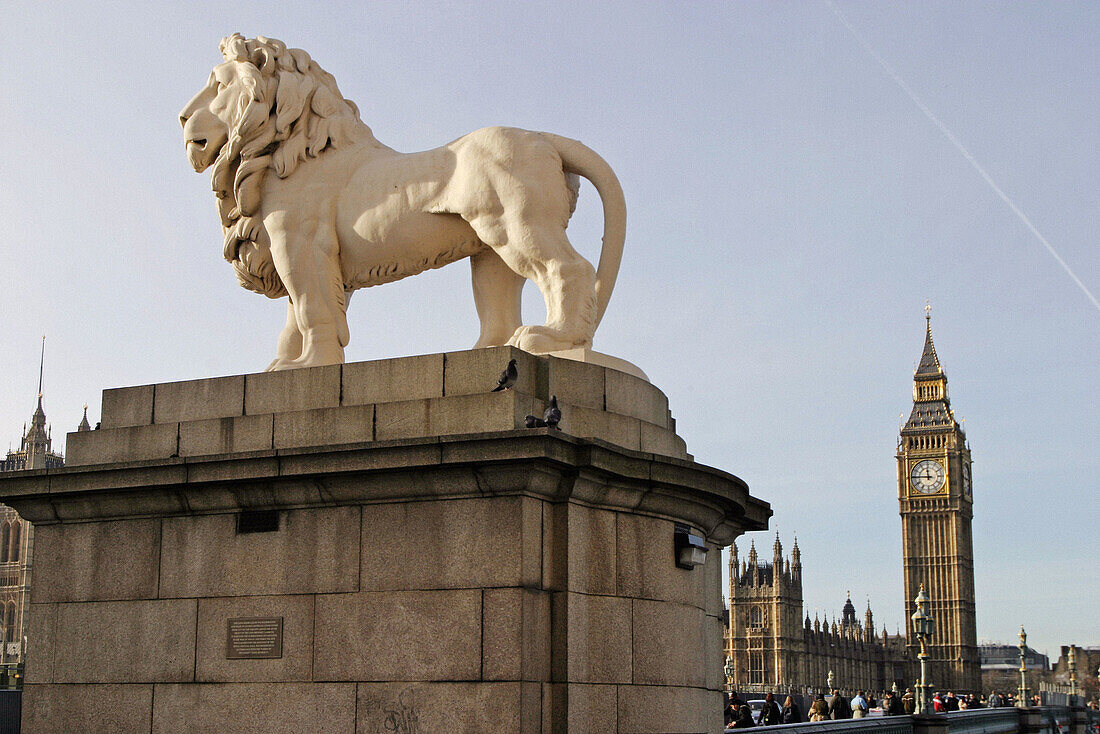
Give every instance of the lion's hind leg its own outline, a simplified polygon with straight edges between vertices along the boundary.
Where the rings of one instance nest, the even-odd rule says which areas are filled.
[[[533,353],[541,353],[591,346],[596,314],[595,271],[592,265],[575,251],[569,242],[563,227],[529,220],[508,222],[505,217],[485,216],[475,218],[470,222],[480,238],[489,245],[505,264],[516,273],[535,282],[543,296],[546,305],[547,319],[545,326],[519,326],[506,343]]]

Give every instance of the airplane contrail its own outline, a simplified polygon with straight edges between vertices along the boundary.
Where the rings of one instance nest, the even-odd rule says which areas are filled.
[[[902,78],[869,44],[865,39],[840,11],[831,0],[825,0],[827,5],[863,48],[877,62],[923,113],[944,135],[986,182],[994,192],[1012,211],[1056,260],[1097,309],[1100,310],[1100,303],[1084,283],[1080,280],[1050,243],[1037,229],[1030,220],[998,185],[975,158],[946,125],[939,120]]]

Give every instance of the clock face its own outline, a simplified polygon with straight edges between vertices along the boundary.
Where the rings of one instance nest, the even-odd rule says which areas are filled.
[[[962,469],[962,487],[965,495],[970,496],[971,492],[971,472],[969,464],[964,463]]]
[[[927,459],[919,462],[913,467],[911,474],[911,483],[914,489],[923,494],[933,494],[939,491],[944,484],[945,476],[945,471],[943,467],[938,461]]]

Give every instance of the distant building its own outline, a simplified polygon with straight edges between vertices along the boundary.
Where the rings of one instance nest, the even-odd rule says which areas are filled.
[[[23,664],[26,652],[26,633],[24,618],[29,599],[34,529],[11,508],[0,504],[0,642],[0,664],[6,674],[8,666]],[[0,471],[12,471],[59,468],[64,465],[64,458],[60,453],[53,451],[51,430],[46,421],[43,403],[40,364],[40,377],[37,407],[32,415],[29,427],[25,425],[19,451],[7,451],[6,458],[0,460]],[[77,431],[90,430],[85,406],[84,417]]]
[[[795,540],[790,557],[784,558],[780,540],[777,534],[771,563],[760,560],[753,543],[746,561],[740,563],[736,546],[731,546],[728,626],[726,638],[726,654],[733,662],[732,688],[739,691],[774,691],[824,689],[831,670],[836,687],[850,692],[858,689],[887,690],[896,682],[903,687],[908,683],[905,636],[875,632],[872,612],[869,604],[861,623],[850,598],[845,603],[840,620],[811,620],[803,610],[801,553]]]
[[[1016,692],[1019,682],[1019,672],[1020,662],[1018,646],[986,643],[979,646],[982,687],[985,692],[996,690],[1002,692]],[[1031,680],[1045,679],[1047,673],[1050,669],[1049,657],[1029,647],[1025,656],[1026,666]]]

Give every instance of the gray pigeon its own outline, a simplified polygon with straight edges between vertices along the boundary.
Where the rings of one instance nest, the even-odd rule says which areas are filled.
[[[562,416],[561,411],[557,404],[556,395],[552,395],[549,405],[544,413],[543,420],[546,426],[557,429]]]
[[[548,407],[541,418],[531,415],[525,416],[525,426],[528,428],[537,428],[548,427],[560,430],[558,424],[561,419],[561,412],[556,401],[556,396],[552,396]]]
[[[515,385],[518,377],[517,362],[515,359],[511,359],[508,364],[507,368],[500,375],[497,386],[490,391],[495,392],[510,389]]]

